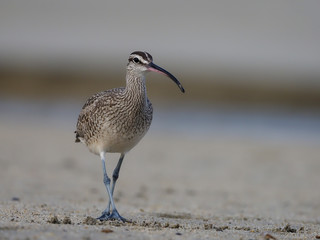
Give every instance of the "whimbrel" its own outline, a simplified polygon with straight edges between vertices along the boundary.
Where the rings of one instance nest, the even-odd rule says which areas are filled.
[[[183,93],[184,89],[181,84],[172,74],[153,63],[152,56],[146,52],[136,51],[131,53],[128,60],[126,78],[126,87],[113,89],[98,93],[89,98],[83,107],[78,118],[76,134],[76,142],[81,142],[85,144],[91,152],[100,156],[102,161],[103,173],[103,181],[107,191],[109,198],[107,207],[98,219],[103,220],[114,220],[127,221],[118,212],[115,206],[113,195],[116,183],[125,154],[129,151],[139,142],[149,129],[152,119],[153,110],[151,102],[147,99],[145,80],[145,73],[151,71],[161,73],[172,79],[178,86]],[[105,156],[107,152],[114,153],[120,153],[120,158],[113,172],[112,179],[112,185],[110,189],[111,181],[107,174],[105,162]]]

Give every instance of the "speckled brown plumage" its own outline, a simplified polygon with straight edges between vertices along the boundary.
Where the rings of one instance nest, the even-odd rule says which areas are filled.
[[[78,119],[76,134],[76,141],[80,141],[86,144],[91,151],[98,154],[103,150],[107,152],[127,152],[138,143],[148,130],[151,124],[153,111],[151,102],[147,99],[145,87],[143,81],[140,84],[136,82],[141,81],[140,79],[135,81],[135,85],[124,88],[118,88],[98,93],[89,98],[83,107]]]

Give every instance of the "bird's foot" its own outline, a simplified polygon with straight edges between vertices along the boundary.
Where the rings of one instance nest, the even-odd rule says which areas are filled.
[[[120,215],[117,210],[113,210],[110,214],[110,212],[103,212],[101,216],[98,218],[97,219],[101,221],[114,220],[116,220],[124,222],[132,222],[126,219],[121,216]]]
[[[107,220],[108,220],[108,218],[110,215],[109,209],[108,211],[104,210],[106,211],[103,211],[101,216],[96,219],[98,220],[102,220],[100,221]]]

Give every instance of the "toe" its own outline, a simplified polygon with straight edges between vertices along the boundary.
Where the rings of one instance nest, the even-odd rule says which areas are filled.
[[[96,219],[103,221],[104,220],[108,220],[110,216],[110,213],[108,212],[103,212],[101,216]]]
[[[109,219],[112,220],[116,220],[124,222],[131,222],[121,216],[117,211],[112,211],[111,215],[109,215]]]

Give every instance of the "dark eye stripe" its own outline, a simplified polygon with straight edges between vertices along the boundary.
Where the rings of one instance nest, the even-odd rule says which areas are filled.
[[[129,61],[135,63],[144,64],[148,64],[148,62],[144,59],[139,58],[141,57],[135,56],[130,56],[128,60]]]
[[[136,51],[130,54],[131,56],[133,55],[137,55],[141,57],[143,59],[140,61],[144,62],[142,60],[146,61],[147,62],[151,62],[153,61],[152,56],[148,53],[146,52]]]

